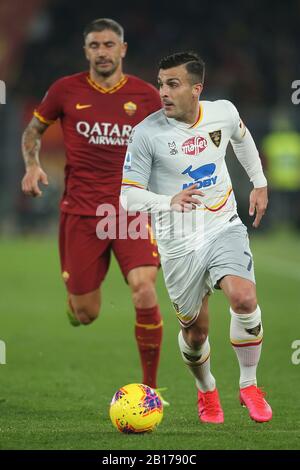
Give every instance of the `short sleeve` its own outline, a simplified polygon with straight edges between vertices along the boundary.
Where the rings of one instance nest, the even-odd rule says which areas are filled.
[[[34,116],[38,118],[42,122],[49,125],[55,122],[55,120],[61,117],[63,113],[63,103],[65,83],[65,79],[61,79],[55,82],[54,82],[46,93],[43,99],[39,105],[34,112]]]
[[[151,144],[148,137],[144,133],[141,127],[138,126],[133,129],[129,139],[129,143],[125,157],[123,171],[123,175],[122,186],[133,186],[147,189],[152,167],[152,153]]]

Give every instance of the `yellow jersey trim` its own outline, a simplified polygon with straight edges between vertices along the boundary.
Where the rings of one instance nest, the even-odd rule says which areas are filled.
[[[190,127],[190,128],[194,128],[198,126],[202,120],[203,118],[203,107],[201,103],[200,102],[199,108],[199,112],[196,122],[191,126]]]
[[[122,180],[122,185],[125,185],[138,187],[142,189],[144,189],[144,186],[143,186],[139,183],[131,180],[125,179]]]
[[[34,116],[40,121],[45,124],[50,125],[54,123],[56,121],[54,120],[48,120],[45,118],[39,113],[35,110],[33,113]]]
[[[90,85],[91,86],[98,91],[104,94],[110,94],[114,93],[124,86],[127,82],[128,81],[128,77],[124,75],[123,75],[120,80],[115,86],[110,88],[106,88],[102,87],[92,80],[93,79],[89,76],[86,77],[88,82]]]
[[[207,210],[214,211],[212,212],[217,211],[223,207],[227,202],[232,192],[232,188],[233,187],[229,188],[226,194],[216,205],[209,207],[205,205],[205,209]]]

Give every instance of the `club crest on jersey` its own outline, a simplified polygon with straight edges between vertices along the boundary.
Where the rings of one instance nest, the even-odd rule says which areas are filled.
[[[187,175],[194,180],[192,183],[183,184],[182,189],[186,189],[192,185],[197,183],[197,189],[208,187],[216,184],[217,176],[213,176],[216,170],[216,166],[214,163],[203,165],[193,170],[192,165],[191,165],[182,172],[183,175]]]
[[[207,145],[207,141],[204,137],[198,136],[194,136],[196,137],[191,137],[185,141],[182,145],[182,151],[187,155],[191,156],[195,156],[199,154],[206,149]]]
[[[222,133],[221,130],[217,130],[209,133],[210,138],[216,147],[219,147],[221,142],[221,137]]]
[[[137,110],[137,105],[131,101],[129,101],[123,105],[123,107],[126,113],[130,116],[134,115]]]

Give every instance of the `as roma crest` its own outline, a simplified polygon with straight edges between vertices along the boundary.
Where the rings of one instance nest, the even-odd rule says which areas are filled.
[[[130,101],[126,103],[125,103],[123,107],[126,113],[130,116],[134,115],[137,110],[137,105],[131,101]]]
[[[222,134],[221,130],[217,130],[209,133],[210,138],[216,147],[219,147],[221,142],[221,134]]]

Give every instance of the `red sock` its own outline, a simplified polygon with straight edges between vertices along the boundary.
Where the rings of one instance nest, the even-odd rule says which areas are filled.
[[[163,324],[158,305],[154,307],[144,309],[136,308],[136,319],[135,334],[138,346],[143,370],[143,383],[153,388],[157,388],[157,375],[162,337],[162,326]]]

